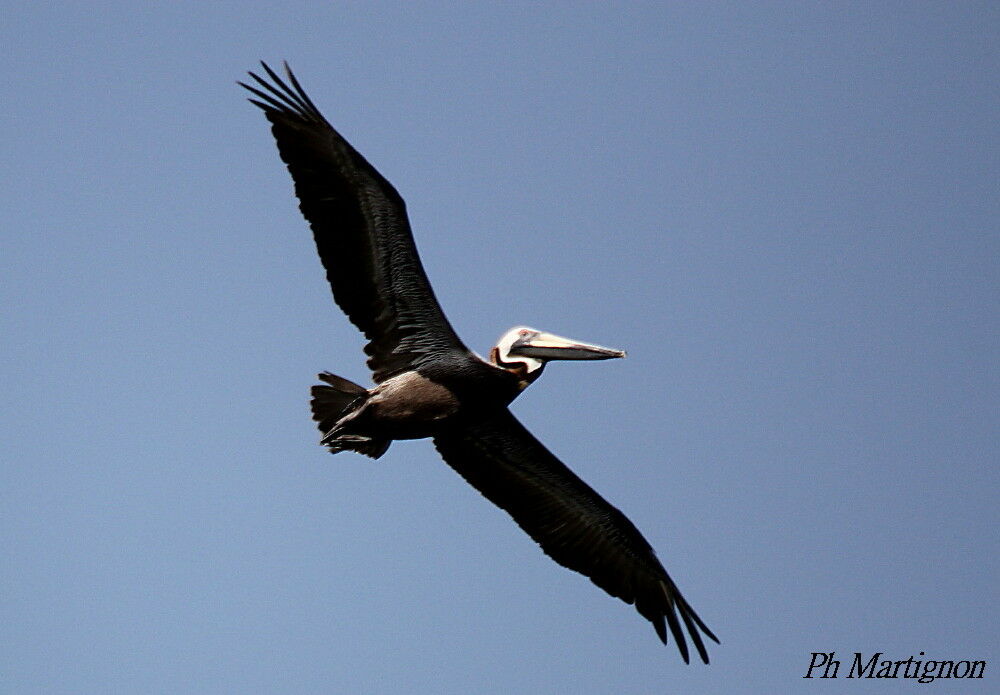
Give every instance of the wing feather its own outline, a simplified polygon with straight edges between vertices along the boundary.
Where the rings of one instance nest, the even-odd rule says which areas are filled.
[[[249,72],[257,86],[239,83],[257,97],[249,100],[266,113],[282,159],[292,175],[301,211],[312,228],[317,248],[337,304],[370,341],[365,349],[377,383],[414,367],[429,356],[451,350],[469,353],[451,327],[435,297],[418,256],[403,200],[393,186],[327,122],[285,64],[287,82],[262,62],[268,80]]]
[[[660,563],[651,546],[626,516],[612,506],[545,448],[508,410],[494,417],[440,434],[434,441],[444,460],[489,500],[509,513],[518,525],[542,547],[543,551],[561,565],[585,575],[609,594],[637,607],[638,612],[651,622],[662,642],[667,643],[667,626],[685,662],[689,661],[687,642],[681,621],[704,664],[709,661],[702,634],[718,642],[681,594]]]

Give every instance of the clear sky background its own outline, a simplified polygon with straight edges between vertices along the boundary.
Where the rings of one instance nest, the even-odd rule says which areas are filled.
[[[803,681],[812,651],[989,660],[986,680],[934,683],[937,693],[998,692],[998,644],[998,276],[998,41],[997,3],[350,3],[31,3],[8,5],[0,32],[6,68],[2,125],[0,363],[0,693],[618,693],[909,692],[915,682]],[[634,611],[548,559],[517,527],[441,462],[429,442],[398,442],[381,461],[323,451],[306,403],[315,372],[326,369],[367,383],[360,336],[335,306],[264,119],[234,84],[260,59],[289,61],[325,115],[402,191],[430,278],[452,322],[470,346],[484,353],[507,327],[521,323],[629,350],[626,361],[552,365],[512,409],[550,448],[636,523],[722,644],[711,648],[712,665],[686,665]]]

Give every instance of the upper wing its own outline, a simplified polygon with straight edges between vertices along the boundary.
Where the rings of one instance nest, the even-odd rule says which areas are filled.
[[[700,632],[719,642],[688,604],[663,568],[650,545],[631,522],[572,472],[552,454],[506,410],[490,419],[438,435],[434,441],[444,460],[492,502],[506,511],[557,562],[588,577],[608,593],[636,606],[639,613],[652,622],[661,640],[666,643],[665,618],[686,664],[689,659],[687,643],[677,617],[678,613],[702,660],[707,664],[708,657]]]
[[[259,98],[249,100],[265,111],[282,158],[291,173],[302,213],[310,224],[336,302],[370,341],[365,349],[377,383],[410,368],[427,355],[455,349],[468,352],[445,317],[431,289],[415,247],[402,198],[393,187],[326,121],[285,64],[289,85],[262,62],[271,83],[249,72],[263,90],[239,83]]]

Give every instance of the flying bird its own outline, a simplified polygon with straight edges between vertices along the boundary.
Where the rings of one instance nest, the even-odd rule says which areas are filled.
[[[709,661],[702,635],[719,642],[670,579],[652,548],[630,520],[573,473],[513,416],[507,406],[555,360],[600,360],[625,357],[624,351],[589,344],[520,325],[504,333],[485,361],[463,344],[437,302],[416,250],[403,200],[394,187],[328,123],[285,63],[286,82],[262,62],[267,79],[248,73],[257,86],[239,82],[255,96],[249,100],[265,112],[282,159],[291,173],[301,212],[310,225],[335,301],[368,340],[365,350],[375,385],[371,390],[325,371],[317,376],[324,384],[312,386],[311,412],[322,434],[321,442],[330,452],[353,451],[378,459],[395,439],[431,438],[444,460],[484,496],[502,509],[556,562],[586,576],[606,592],[632,605],[650,622],[665,645],[668,627],[685,663],[690,661],[685,629],[704,664]]]

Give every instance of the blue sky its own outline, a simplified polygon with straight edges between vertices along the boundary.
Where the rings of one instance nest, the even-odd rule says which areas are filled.
[[[647,693],[898,692],[914,682],[803,681],[811,651],[990,660],[984,681],[938,681],[935,692],[993,692],[997,686],[998,474],[998,9],[994,3],[535,4],[359,3],[111,3],[26,3],[8,9],[0,32],[8,66],[3,124],[2,395],[0,494],[0,691],[13,693],[221,692]],[[540,439],[638,525],[694,607],[721,639],[708,666],[685,666],[634,611],[549,560],[516,527],[441,462],[429,442],[399,442],[381,461],[324,453],[308,414],[308,387],[324,368],[365,382],[362,339],[335,307],[263,117],[234,84],[261,59],[290,62],[325,115],[402,191],[428,273],[449,317],[469,345],[484,353],[507,327],[524,324],[629,350],[627,361],[553,365],[512,409]]]

